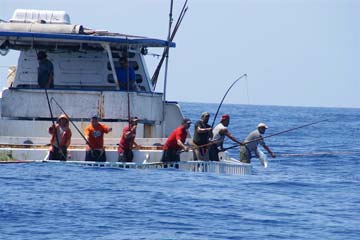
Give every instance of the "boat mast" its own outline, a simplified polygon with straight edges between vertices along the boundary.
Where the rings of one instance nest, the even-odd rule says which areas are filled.
[[[165,70],[164,80],[163,95],[163,118],[162,116],[163,122],[163,133],[164,135],[165,125],[165,113],[166,97],[167,79],[168,63],[169,51],[166,51],[166,55]],[[173,8],[173,0],[171,0],[170,3],[169,22],[169,27],[168,31],[167,44],[168,44],[167,48],[168,50],[170,46],[169,46],[171,39],[170,41],[171,35],[171,29],[173,20],[172,16]]]
[[[130,111],[130,92],[129,94],[130,88],[130,77],[129,75],[130,73],[129,69],[130,67],[128,59],[128,55],[129,47],[128,39],[126,36],[126,46],[125,50],[126,64],[126,69],[127,87],[127,100],[128,118],[128,122],[130,125],[130,120],[131,116]]]

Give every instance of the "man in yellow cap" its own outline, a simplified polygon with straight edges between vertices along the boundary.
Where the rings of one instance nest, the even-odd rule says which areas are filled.
[[[69,127],[69,121],[68,117],[64,114],[63,114],[58,117],[58,120],[56,124],[51,126],[48,131],[52,136],[50,144],[49,153],[49,159],[52,160],[59,160],[66,161],[67,159],[67,149],[69,146],[71,142],[71,138],[72,134],[71,131]]]
[[[259,123],[256,130],[253,131],[246,137],[245,142],[245,146],[241,146],[240,149],[240,161],[244,163],[250,163],[251,161],[252,156],[259,158],[259,152],[258,145],[260,144],[271,156],[271,157],[275,158],[276,156],[265,143],[265,142],[262,135],[262,133],[263,135],[268,127],[265,123]]]

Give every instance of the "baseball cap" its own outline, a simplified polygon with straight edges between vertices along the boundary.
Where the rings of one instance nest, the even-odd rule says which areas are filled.
[[[203,112],[201,115],[201,117],[204,117],[209,116],[211,115],[207,112]]]
[[[257,127],[259,128],[263,128],[267,129],[269,127],[264,123],[259,123]]]
[[[67,119],[65,120],[69,121],[68,117],[64,114],[61,114],[58,118],[58,120],[63,119]]]
[[[138,118],[136,117],[134,117],[130,119],[130,123],[137,124],[138,120]]]
[[[227,114],[223,114],[225,115],[222,115],[220,122],[221,120],[221,122],[230,118],[231,117]]]
[[[182,124],[187,123],[187,124],[191,124],[192,122],[189,118],[185,118],[184,120],[183,118]]]

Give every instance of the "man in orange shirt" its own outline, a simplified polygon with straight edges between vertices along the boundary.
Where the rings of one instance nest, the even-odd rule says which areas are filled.
[[[53,135],[52,136],[50,143],[49,154],[49,159],[52,160],[57,160],[66,161],[67,159],[67,148],[69,147],[71,140],[72,133],[69,127],[69,120],[65,114],[63,114],[58,117],[58,120],[56,124],[51,126],[48,130],[49,134]]]
[[[86,153],[85,161],[95,161],[106,162],[106,156],[104,146],[104,133],[108,133],[112,131],[112,128],[110,128],[104,124],[99,123],[99,119],[98,116],[94,115],[91,119],[91,121],[89,125],[85,128],[85,136],[88,142]]]

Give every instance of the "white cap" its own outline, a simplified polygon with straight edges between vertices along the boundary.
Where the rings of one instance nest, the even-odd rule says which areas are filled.
[[[263,128],[267,129],[269,127],[264,123],[259,123],[257,127],[259,128]]]

